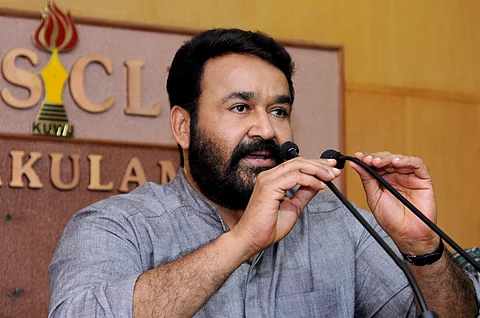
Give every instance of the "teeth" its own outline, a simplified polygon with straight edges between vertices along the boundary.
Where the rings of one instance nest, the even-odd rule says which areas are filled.
[[[271,157],[267,155],[255,154],[251,154],[246,156],[247,157],[249,157],[253,159],[260,160],[266,160],[270,158]]]

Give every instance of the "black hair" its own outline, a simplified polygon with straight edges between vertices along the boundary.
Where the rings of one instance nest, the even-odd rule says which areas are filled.
[[[183,108],[190,114],[191,122],[191,128],[196,127],[198,102],[201,92],[201,80],[203,75],[205,63],[210,59],[221,56],[234,53],[249,54],[259,57],[281,70],[285,76],[287,80],[292,101],[294,100],[294,91],[292,77],[294,70],[294,65],[290,55],[282,45],[269,36],[261,32],[255,32],[236,29],[213,29],[202,32],[183,44],[176,53],[171,65],[167,81],[167,91],[172,109],[176,105]],[[182,148],[179,147],[182,168],[184,161]]]

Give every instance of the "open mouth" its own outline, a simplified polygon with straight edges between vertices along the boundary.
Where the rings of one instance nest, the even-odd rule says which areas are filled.
[[[272,154],[268,151],[258,151],[256,152],[252,152],[245,155],[242,159],[243,162],[250,165],[262,166],[266,166],[270,165],[274,163],[274,160]]]

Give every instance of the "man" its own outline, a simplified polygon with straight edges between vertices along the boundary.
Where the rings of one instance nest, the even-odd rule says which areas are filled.
[[[76,214],[68,224],[50,266],[51,296],[50,316],[181,317],[327,317],[416,316],[414,296],[402,272],[337,199],[323,192],[325,183],[340,176],[334,160],[297,158],[284,162],[279,154],[279,145],[293,139],[290,123],[294,94],[292,81],[293,63],[283,47],[264,34],[231,29],[217,29],[201,33],[181,47],[173,60],[167,84],[171,107],[171,128],[179,147],[183,168],[168,186],[148,183],[126,195],[116,196],[93,205]],[[375,217],[365,212],[365,216],[390,244],[406,254],[427,255],[439,249],[440,239],[358,166],[352,165],[362,179],[369,205]],[[478,315],[474,285],[440,248],[441,257],[425,266],[409,265],[419,284],[430,308],[442,316],[470,317]],[[415,205],[431,219],[437,219],[432,183],[427,168],[421,159],[382,152],[369,155],[357,152],[356,157],[376,169]]]

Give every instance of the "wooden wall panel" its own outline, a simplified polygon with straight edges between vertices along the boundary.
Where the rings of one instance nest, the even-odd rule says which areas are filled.
[[[416,98],[406,98],[406,104],[408,116],[406,126],[408,152],[419,156],[425,160],[429,166],[435,186],[439,215],[439,226],[462,246],[478,246],[480,241],[480,215],[476,207],[480,203],[478,182],[480,175],[480,168],[477,164],[480,160],[479,117],[479,105],[477,104]]]
[[[407,148],[405,136],[402,132],[405,132],[405,124],[407,116],[405,102],[405,97],[382,94],[363,92],[355,92],[347,91],[346,96],[346,105],[350,105],[345,114],[345,130],[346,134],[345,147],[345,154],[352,155],[357,151],[369,152],[382,151],[389,151],[395,153],[406,153]],[[347,166],[346,171],[346,179],[348,198],[359,206],[366,209],[367,207],[362,186],[359,178],[356,172]]]
[[[422,158],[430,168],[435,187],[439,216],[439,226],[463,247],[478,246],[480,241],[480,215],[475,208],[478,202],[480,168],[477,163],[480,159],[479,116],[479,104],[471,102],[416,97],[391,93],[347,91],[346,104],[350,106],[346,109],[346,154],[352,154],[359,150],[369,152],[386,150],[396,153],[414,155]],[[353,170],[348,167],[346,182],[349,199],[361,207],[367,207],[359,178]]]

